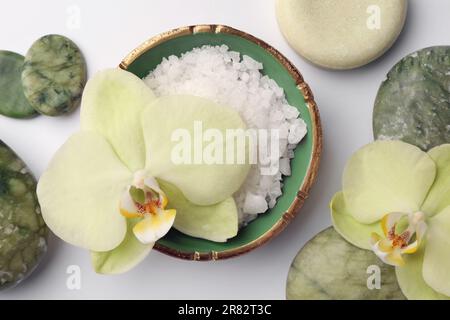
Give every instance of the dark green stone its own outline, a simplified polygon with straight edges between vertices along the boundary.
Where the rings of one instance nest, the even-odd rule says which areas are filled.
[[[286,293],[289,300],[378,300],[394,300],[405,299],[397,283],[394,268],[381,262],[373,252],[357,248],[342,238],[331,226],[317,235],[304,246],[292,263],[288,276]],[[368,266],[379,266],[381,283],[380,289],[369,289],[367,283],[372,273],[368,273]]]
[[[48,230],[42,218],[36,194],[36,181],[22,160],[7,146],[0,139],[0,290],[15,286],[33,271],[47,250],[47,238]]]
[[[0,50],[0,114],[8,117],[17,118],[28,118],[36,115],[37,113],[30,105],[24,94],[21,77],[24,61],[24,57],[19,54],[13,52]]]
[[[401,140],[417,146],[426,151],[435,146],[450,142],[450,46],[437,46],[423,49],[405,57],[393,67],[380,87],[375,103],[373,115],[373,129],[375,139],[382,139]]]
[[[25,58],[24,69],[22,75],[22,82],[25,95],[32,107],[40,113],[51,116],[57,116],[70,112],[76,108],[79,104],[86,81],[86,64],[81,52],[77,45],[67,38],[59,35],[47,35],[36,41],[29,50]]]

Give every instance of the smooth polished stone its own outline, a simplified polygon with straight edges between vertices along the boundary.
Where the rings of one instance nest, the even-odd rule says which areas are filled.
[[[47,250],[47,238],[48,230],[42,218],[36,194],[36,181],[22,160],[5,144],[0,139],[0,290],[13,287],[26,278],[35,268],[39,263]]]
[[[382,139],[401,140],[415,145],[426,151],[436,146],[450,142],[450,46],[437,46],[420,50],[407,56],[395,65],[388,74],[386,79],[381,85],[375,103],[373,115],[373,129],[375,139]]]
[[[0,50],[0,114],[8,117],[17,118],[28,118],[36,115],[37,113],[30,105],[24,94],[24,91],[22,85],[21,77],[24,61],[24,57],[21,55],[13,52]]]
[[[351,69],[365,65],[379,57],[391,47],[400,34],[405,22],[407,10],[407,0],[277,0],[276,7],[278,22],[282,32],[288,42],[298,53],[311,62],[322,67],[334,69]]]
[[[372,251],[364,250],[356,247],[345,240],[331,227],[317,235],[304,246],[294,260],[289,271],[286,292],[288,300],[330,300],[396,300],[405,299],[397,283],[394,267],[383,264]],[[377,289],[377,279],[378,275],[380,281]]]
[[[73,111],[79,104],[86,81],[86,64],[81,52],[77,45],[68,38],[58,35],[48,35],[41,38],[35,42],[26,54],[24,68],[22,75],[22,82],[24,89],[25,95],[32,107],[36,109],[39,113],[50,116],[58,116]]]

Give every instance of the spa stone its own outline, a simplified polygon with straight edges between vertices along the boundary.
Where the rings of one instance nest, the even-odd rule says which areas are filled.
[[[371,251],[360,249],[347,242],[331,227],[317,235],[305,245],[298,254],[291,266],[288,276],[286,293],[288,300],[396,300],[405,299],[397,283],[394,267],[385,264]],[[379,275],[380,284],[378,289],[376,279]]]
[[[407,10],[407,0],[277,0],[276,7],[278,22],[282,32],[290,45],[302,56],[316,65],[332,69],[351,69],[365,65],[379,57],[392,46],[402,30],[405,21]]]
[[[437,46],[423,49],[407,56],[395,65],[388,74],[386,79],[381,85],[375,103],[373,115],[373,129],[375,139],[401,140],[417,146],[426,151],[436,146],[450,142],[450,46]]]
[[[28,118],[36,115],[37,113],[30,105],[24,94],[21,77],[24,61],[24,57],[16,53],[8,51],[0,51],[0,114],[8,117],[17,118]]]
[[[36,193],[36,181],[22,160],[7,146],[0,139],[0,290],[13,287],[26,278],[36,267],[47,250],[47,236],[48,232],[41,215]]]
[[[78,106],[86,81],[86,64],[81,52],[77,45],[67,38],[59,35],[47,35],[37,40],[31,47],[26,55],[22,79],[25,95],[32,107],[36,109],[39,113],[50,116],[58,116],[72,111]]]

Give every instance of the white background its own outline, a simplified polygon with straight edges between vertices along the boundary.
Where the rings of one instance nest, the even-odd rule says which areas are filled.
[[[330,224],[328,203],[333,194],[340,189],[340,176],[346,160],[356,149],[372,140],[371,117],[373,103],[380,83],[393,65],[406,54],[426,46],[450,44],[450,0],[411,0],[406,25],[402,35],[392,49],[377,61],[357,70],[340,72],[323,70],[308,64],[287,45],[277,26],[273,0],[38,0],[14,0],[3,4],[0,14],[0,49],[15,51],[24,54],[33,41],[47,33],[59,33],[70,37],[80,46],[87,60],[90,75],[101,69],[116,66],[126,54],[143,41],[161,32],[184,25],[207,23],[226,24],[250,33],[270,43],[288,57],[299,69],[312,88],[321,112],[324,134],[324,151],[318,180],[306,204],[297,217],[281,235],[265,246],[241,257],[219,262],[190,262],[175,259],[156,252],[151,253],[145,262],[127,274],[119,276],[98,276],[90,269],[88,253],[52,237],[47,258],[29,279],[14,289],[0,293],[0,299],[39,299],[43,298],[80,299],[84,298],[135,299],[284,299],[287,273],[292,259],[307,240]],[[29,165],[36,176],[40,176],[56,149],[79,127],[79,112],[66,117],[54,118],[41,117],[31,120],[12,120],[0,116],[0,138],[14,149]],[[66,269],[71,264],[80,265],[82,273],[82,286],[80,291],[69,291],[66,286]],[[81,10],[80,28],[74,29],[68,27],[70,9],[74,4]]]

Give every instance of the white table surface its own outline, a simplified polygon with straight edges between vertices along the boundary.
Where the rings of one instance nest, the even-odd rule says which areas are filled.
[[[37,271],[17,288],[0,293],[0,299],[241,299],[284,299],[287,273],[292,259],[307,240],[330,224],[328,203],[333,194],[340,189],[340,178],[346,160],[356,149],[372,140],[371,116],[373,103],[380,83],[393,65],[406,54],[426,46],[450,44],[450,0],[411,0],[406,25],[402,35],[392,49],[377,61],[357,70],[340,72],[323,70],[308,64],[287,45],[277,26],[273,0],[38,0],[13,0],[3,5],[0,15],[0,48],[24,54],[34,40],[47,33],[59,33],[70,37],[80,46],[86,57],[90,74],[102,69],[116,66],[126,54],[143,41],[161,32],[180,26],[204,23],[226,24],[250,33],[270,43],[288,57],[300,70],[314,92],[321,113],[324,132],[324,151],[318,180],[306,204],[297,217],[282,234],[265,246],[241,257],[219,262],[190,262],[175,259],[153,251],[145,262],[129,273],[118,276],[99,276],[91,270],[87,252],[52,237],[48,255]],[[28,164],[38,178],[54,153],[70,135],[78,130],[80,113],[76,112],[67,117],[51,118],[41,116],[32,120],[13,120],[0,116],[0,138],[15,150]],[[78,265],[81,269],[81,290],[69,290],[66,285],[68,265]],[[70,17],[80,11],[79,24]]]

